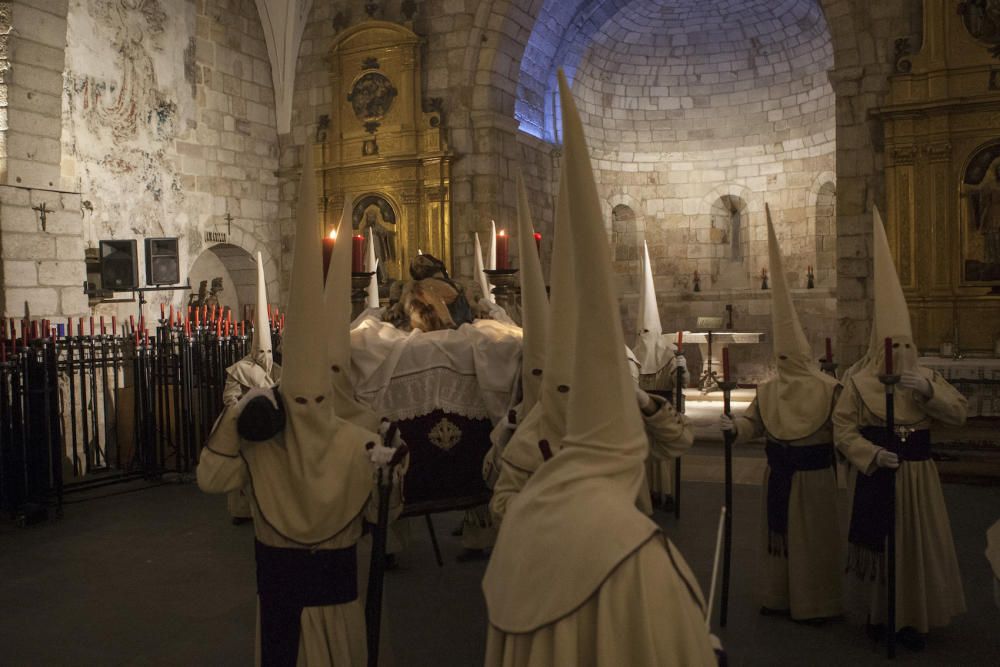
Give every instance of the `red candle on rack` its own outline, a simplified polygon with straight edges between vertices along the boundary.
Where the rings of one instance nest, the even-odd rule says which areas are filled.
[[[885,369],[885,375],[893,375],[893,343],[891,337],[886,337],[884,343]]]
[[[82,317],[81,317],[78,322],[78,336],[83,338],[84,334],[84,321]]]
[[[190,317],[186,317],[184,321],[184,329],[185,335],[186,337],[190,337],[191,333],[190,322],[191,324]]]
[[[112,323],[111,327],[112,331],[112,335],[117,335],[117,320],[116,315],[112,315]]]
[[[723,348],[722,353],[723,379],[725,382],[729,382],[730,373],[729,356],[729,352],[728,348]]]
[[[683,331],[678,330],[680,331],[677,331],[677,337],[676,344],[679,350],[683,342]]]
[[[245,322],[240,322],[240,334],[241,336],[245,336],[245,332],[246,324]]]
[[[200,324],[200,308],[195,308],[194,311],[194,322],[195,328],[198,328]]]
[[[271,322],[272,320],[272,308],[271,304],[267,304],[267,313],[268,321]]]
[[[363,264],[363,253],[365,237],[361,235],[354,235],[352,238],[352,273],[360,273],[364,271]]]
[[[140,331],[144,329],[145,329],[145,327],[144,316],[140,315],[139,322],[139,329]]]
[[[100,325],[101,335],[105,335],[106,331],[105,322],[104,315],[100,316]]]
[[[496,235],[496,269],[500,270],[509,268],[508,241],[508,237],[505,230],[500,230]]]
[[[160,305],[160,319],[163,320],[165,319],[165,304],[161,302]]]
[[[31,339],[38,339],[38,321],[31,321]]]
[[[173,327],[175,319],[175,315],[174,306],[171,304],[169,307],[169,324],[171,328]]]
[[[216,321],[216,336],[221,338],[222,332],[223,321],[221,317],[220,316]]]
[[[134,316],[130,314],[129,319],[129,327],[130,331],[134,332],[135,330],[135,325]]]
[[[94,334],[94,317],[90,315],[89,322],[89,332],[92,337]]]
[[[144,344],[148,346],[149,344],[149,333],[148,329],[143,329],[144,335]]]
[[[201,320],[207,327],[208,321],[208,308],[207,304],[202,306],[201,311],[202,309],[201,316]]]
[[[832,362],[833,357],[832,352],[832,342],[830,337],[825,338],[826,358],[826,362],[828,363]]]
[[[536,246],[536,250],[540,256],[540,248],[542,237],[541,233],[535,232],[534,235],[533,234]]]
[[[284,314],[282,314],[280,320],[279,331],[283,331],[285,324],[285,318]]]

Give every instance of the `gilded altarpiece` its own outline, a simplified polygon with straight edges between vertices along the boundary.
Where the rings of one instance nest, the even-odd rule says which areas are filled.
[[[907,40],[896,42],[897,57],[888,100],[877,112],[884,125],[886,170],[886,228],[910,307],[917,344],[923,350],[937,350],[943,342],[957,342],[961,352],[992,351],[1000,329],[1000,61],[992,53],[1000,53],[1000,22],[996,36],[981,25],[975,12],[981,3],[950,0],[924,0],[924,34],[919,53],[912,53]]]
[[[450,172],[453,157],[448,147],[439,100],[423,100],[421,93],[421,38],[405,26],[371,19],[341,33],[329,52],[329,78],[333,101],[327,126],[323,127],[321,166],[324,223],[328,227],[338,224],[346,205],[351,214],[353,233],[373,237],[380,268],[380,281],[406,278],[410,259],[420,251],[439,257],[451,269],[451,215]]]

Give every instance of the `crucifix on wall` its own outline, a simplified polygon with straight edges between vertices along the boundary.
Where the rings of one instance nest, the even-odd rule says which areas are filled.
[[[231,224],[234,218],[227,210],[227,212],[224,218],[227,222],[227,234],[231,235]]]

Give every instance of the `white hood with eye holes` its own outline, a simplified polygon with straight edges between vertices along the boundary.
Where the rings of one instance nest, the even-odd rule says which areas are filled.
[[[810,346],[795,311],[769,209],[765,203],[768,235],[772,309],[772,333],[777,370],[777,376],[761,384],[757,390],[758,408],[767,431],[772,437],[785,441],[800,440],[816,433],[828,422],[833,406],[833,395],[840,382],[831,376],[820,371],[812,357]]]
[[[305,546],[320,544],[335,536],[362,512],[372,489],[372,479],[365,446],[367,442],[378,442],[378,435],[338,417],[328,361],[327,337],[330,318],[323,302],[321,231],[317,213],[317,201],[311,145],[307,145],[297,208],[297,222],[287,321],[283,343],[283,375],[279,387],[286,412],[286,429],[272,439],[255,445],[244,443],[241,453],[248,465],[253,493],[263,519],[283,537]]]
[[[913,339],[908,308],[895,268],[880,214],[877,208],[873,211],[873,238],[875,301],[875,333],[871,340],[865,363],[853,374],[852,379],[866,407],[880,419],[885,419],[885,398],[884,387],[877,376],[884,372],[885,357],[884,340],[891,337],[894,345],[893,373],[898,375],[910,370],[917,371],[929,380],[934,377],[931,370],[918,366],[917,361],[919,355]],[[915,424],[925,419],[925,409],[917,401],[912,390],[897,386],[895,392],[894,406],[896,423],[902,425]]]
[[[257,252],[257,298],[254,316],[254,325],[249,352],[242,358],[226,369],[229,376],[245,387],[264,387],[273,385],[280,379],[281,367],[273,361],[272,341],[267,309],[268,303],[265,278],[261,253]]]

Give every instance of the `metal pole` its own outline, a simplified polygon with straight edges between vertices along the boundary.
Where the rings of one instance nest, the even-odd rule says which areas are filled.
[[[723,568],[722,591],[722,597],[720,605],[720,627],[726,627],[728,618],[728,606],[731,571],[733,497],[732,462],[732,447],[735,435],[727,430],[724,434],[724,473],[725,477],[724,492],[724,504],[725,510]],[[738,384],[725,380],[717,384],[722,388],[724,396],[724,413],[731,418],[731,392]]]
[[[896,470],[887,469],[890,481],[889,505],[888,509],[887,562],[887,657],[892,660],[895,656],[896,596],[896,537],[895,533],[896,517],[895,505],[896,483]],[[879,378],[885,390],[886,424],[887,433],[885,445],[888,451],[898,454],[899,450],[896,438],[894,408],[894,388],[899,379],[899,375],[881,374]]]
[[[674,461],[674,513],[675,519],[679,519],[680,515],[681,489],[682,469],[681,458],[679,455]],[[681,366],[676,367],[675,390],[675,405],[676,411],[680,414],[684,414],[685,410],[685,406],[683,390],[685,385],[684,370]],[[683,359],[683,353],[678,346],[678,350],[675,356]]]

